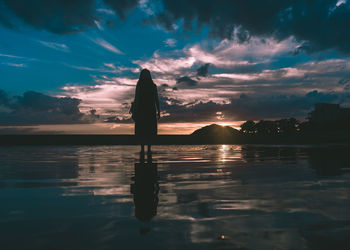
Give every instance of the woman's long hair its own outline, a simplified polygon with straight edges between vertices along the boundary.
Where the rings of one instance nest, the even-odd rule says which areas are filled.
[[[138,79],[137,85],[142,89],[149,87],[154,85],[154,83],[152,79],[150,71],[147,69],[143,69],[140,74],[139,81]]]

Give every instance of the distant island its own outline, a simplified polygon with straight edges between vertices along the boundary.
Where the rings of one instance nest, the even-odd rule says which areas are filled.
[[[309,113],[306,121],[300,122],[294,118],[290,118],[275,120],[247,121],[242,124],[240,130],[227,126],[221,126],[216,124],[212,124],[201,128],[188,135],[158,135],[154,140],[154,145],[193,145],[216,144],[308,144],[341,143],[350,143],[350,108],[341,108],[339,104],[319,103],[315,105],[315,109]],[[33,135],[0,135],[0,145],[139,145],[138,139],[133,135]]]

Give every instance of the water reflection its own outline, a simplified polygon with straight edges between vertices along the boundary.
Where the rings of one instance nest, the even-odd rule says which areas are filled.
[[[288,146],[264,146],[244,145],[246,146],[242,146],[242,157],[246,162],[267,161],[280,161],[284,163],[288,162],[292,163],[296,163],[297,161],[298,156],[300,156],[300,149],[301,148],[292,146],[286,147]]]
[[[315,249],[348,249],[350,242],[350,203],[349,146],[284,146],[254,145],[209,145],[205,146],[155,146],[153,155],[146,157],[138,153],[139,148],[131,146],[68,147],[0,147],[0,233],[3,239],[2,244],[14,249],[147,249]]]
[[[132,178],[134,181],[130,188],[132,194],[133,194],[135,217],[141,221],[149,221],[157,214],[158,198],[159,189],[158,178],[157,164],[152,162],[152,155],[153,154],[149,153],[146,162],[144,153],[140,153],[140,157],[139,162],[134,165],[135,176]]]
[[[340,175],[346,172],[349,172],[350,162],[348,155],[350,151],[350,147],[345,145],[331,146],[320,146],[316,147],[304,146],[259,146],[248,145],[242,146],[241,153],[241,157],[246,163],[269,162],[276,162],[286,164],[298,164],[302,160],[306,159],[309,167],[315,170],[315,172],[318,176],[325,177],[330,177]]]
[[[349,154],[350,150],[348,147],[338,146],[333,147],[308,148],[306,148],[304,150],[308,157],[309,166],[314,169],[319,176],[328,177],[340,175],[349,170],[350,164],[350,159]]]
[[[34,148],[21,146],[19,147],[0,147],[0,188],[18,188],[61,187],[66,186],[68,187],[77,185],[76,179],[78,178],[79,174],[78,160],[76,155],[78,150],[75,147],[64,150],[50,147],[36,147]]]

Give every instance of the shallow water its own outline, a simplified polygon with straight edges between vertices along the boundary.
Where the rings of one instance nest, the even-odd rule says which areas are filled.
[[[153,146],[152,159],[140,158],[139,148],[134,146],[38,147],[27,146],[0,147],[0,249],[198,249],[347,249],[350,244],[350,167],[349,146],[261,146],[216,145],[210,146]]]

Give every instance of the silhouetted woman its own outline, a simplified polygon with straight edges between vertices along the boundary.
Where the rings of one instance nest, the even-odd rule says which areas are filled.
[[[135,135],[139,138],[141,145],[141,152],[144,152],[144,145],[147,144],[149,154],[151,151],[151,146],[152,140],[157,134],[157,121],[160,117],[160,112],[158,95],[157,88],[153,81],[149,70],[143,69],[140,74],[139,79],[137,83],[134,104],[133,116],[135,121]]]

